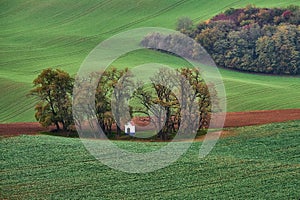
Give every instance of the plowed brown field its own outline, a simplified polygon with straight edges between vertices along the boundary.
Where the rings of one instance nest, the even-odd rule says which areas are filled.
[[[277,122],[282,122],[292,120],[300,120],[300,109],[289,109],[287,110],[272,110],[260,111],[238,112],[230,112],[226,114],[226,118],[224,127],[238,127],[265,124]],[[51,129],[42,127],[39,123],[35,122],[28,122],[24,123],[18,123],[0,124],[0,136],[10,136],[24,134],[36,134],[42,131],[48,131]]]

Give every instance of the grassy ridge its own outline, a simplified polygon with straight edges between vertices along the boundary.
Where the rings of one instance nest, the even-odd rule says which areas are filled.
[[[96,160],[88,153],[79,139],[75,139],[47,136],[22,136],[4,139],[0,141],[1,146],[0,185],[0,199],[42,199],[46,198],[59,199],[73,198],[130,199],[138,198],[147,199],[195,199],[208,198],[227,199],[232,198],[237,199],[295,199],[299,197],[300,161],[298,144],[300,121],[294,122],[282,123],[234,129],[236,136],[220,139],[211,153],[204,159],[199,159],[198,155],[200,143],[194,143],[188,152],[172,165],[161,170],[145,174],[129,174],[113,170],[105,166]],[[164,145],[163,143],[151,143],[119,142],[118,146],[130,150],[142,152],[157,148]]]
[[[1,111],[0,122],[27,121],[34,121],[33,110],[28,108],[30,102],[24,94],[30,90],[32,81],[43,68],[50,67],[61,68],[75,75],[83,60],[98,43],[119,32],[133,28],[149,26],[157,26],[175,29],[175,20],[181,16],[189,16],[196,22],[208,19],[214,15],[230,7],[242,7],[250,3],[263,7],[286,6],[292,4],[300,5],[299,1],[290,1],[272,0],[262,1],[258,0],[246,1],[227,0],[221,3],[217,0],[210,1],[198,0],[177,0],[159,2],[154,0],[133,1],[109,0],[98,1],[94,0],[73,3],[67,0],[53,0],[45,2],[14,0],[16,1],[4,0],[0,2],[1,15],[0,52],[0,82],[3,89],[0,105]],[[236,95],[240,92],[245,91],[245,85],[236,86],[240,83],[239,79],[244,80],[244,74],[232,72],[228,73],[224,71],[222,74],[225,79],[226,90],[229,96],[229,111],[260,109],[274,109],[300,107],[293,99],[287,97],[292,93],[298,95],[293,88],[297,87],[300,83],[295,79],[290,85],[290,80],[266,77],[262,79],[272,85],[281,85],[279,100],[271,97],[278,92],[265,86],[270,100],[267,104],[259,95],[253,100],[257,92],[262,91],[256,84],[249,84],[253,89],[248,94]],[[141,57],[151,57],[153,53],[147,55],[143,52],[136,53],[135,57],[122,63],[121,67],[129,66]],[[178,65],[177,58],[160,56],[155,58],[156,62],[165,62]],[[19,86],[15,93],[8,90],[7,85]],[[243,96],[242,101],[236,100],[236,96]],[[237,105],[237,102],[246,102],[245,105]]]
[[[291,77],[269,76],[254,74],[250,74],[233,71],[220,68],[219,70],[223,80],[225,87],[227,98],[227,111],[231,112],[238,111],[263,110],[285,109],[294,108],[300,108],[300,100],[299,102],[300,94],[300,77]],[[129,67],[133,67],[147,63],[159,63],[177,68],[184,66],[190,66],[190,64],[180,58],[160,53],[150,50],[143,50],[130,53],[111,64],[120,68],[125,66]]]

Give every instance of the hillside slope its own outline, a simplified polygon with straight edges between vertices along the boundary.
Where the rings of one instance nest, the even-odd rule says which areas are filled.
[[[9,0],[2,0],[0,4],[1,14],[0,53],[0,83],[1,87],[0,106],[0,123],[22,121],[34,121],[33,100],[26,96],[32,86],[31,82],[39,74],[42,69],[49,67],[61,68],[73,74],[77,72],[80,65],[89,52],[101,41],[119,32],[133,28],[149,26],[157,26],[175,29],[176,19],[181,16],[189,16],[196,22],[208,19],[218,13],[230,7],[242,7],[250,3],[263,7],[286,6],[292,4],[300,5],[300,1],[262,0],[244,1],[229,0],[221,3],[217,0],[210,1],[200,0],[182,0],[162,1],[148,0],[134,1],[110,0],[98,1],[94,0],[77,2],[73,2],[66,0],[35,1]],[[228,95],[228,111],[235,111],[269,109],[299,108],[300,104],[297,100],[300,94],[296,88],[300,88],[300,82],[298,78],[274,77],[265,77],[221,70],[225,83],[226,91]],[[116,63],[117,67],[132,66],[139,58],[143,58],[142,62],[152,61],[172,63],[178,67],[182,66],[182,61],[178,62],[178,58],[170,56],[166,58],[153,52],[143,51],[127,59]]]

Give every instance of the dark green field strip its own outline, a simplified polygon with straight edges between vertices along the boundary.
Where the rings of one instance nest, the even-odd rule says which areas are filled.
[[[194,196],[211,196],[214,191],[220,191],[215,196],[223,197],[235,195],[247,197],[247,192],[252,192],[251,196],[256,197],[260,195],[266,197],[264,191],[278,185],[273,189],[278,191],[278,187],[282,187],[283,183],[288,188],[296,184],[294,173],[296,169],[285,165],[283,170],[272,168],[268,165],[263,166],[264,171],[253,171],[253,174],[249,173],[249,169],[257,167],[248,164],[249,168],[245,168],[245,166],[238,163],[233,167],[229,168],[225,165],[223,169],[216,172],[204,167],[198,174],[189,173],[195,170],[193,166],[182,171],[177,170],[177,166],[173,166],[176,173],[169,175],[169,171],[164,171],[167,175],[159,174],[147,179],[136,178],[132,179],[116,177],[110,172],[108,176],[98,171],[105,170],[105,168],[97,167],[97,172],[92,173],[86,166],[80,165],[90,172],[86,173],[81,172],[77,173],[72,170],[63,171],[65,167],[60,168],[60,173],[56,173],[57,177],[52,177],[47,173],[54,173],[55,169],[51,170],[47,170],[42,173],[35,174],[34,171],[30,171],[31,176],[39,176],[41,179],[35,179],[22,184],[13,186],[9,185],[7,189],[16,190],[15,197],[24,197],[24,195],[30,197],[39,194],[41,198],[46,194],[57,193],[62,196],[76,196],[87,195],[86,192],[91,193],[91,196],[122,198],[131,196],[136,197],[140,196],[149,197],[153,196],[157,198],[177,195],[189,197]],[[75,195],[77,190],[82,190],[82,194]],[[75,171],[80,171],[75,164],[73,167]],[[283,192],[280,196],[286,196]],[[295,193],[288,193],[291,195],[295,195]],[[228,163],[229,166],[235,163]],[[92,178],[93,175],[99,178]],[[218,165],[220,162],[212,164]],[[71,174],[69,177],[65,173]],[[272,183],[272,187],[267,185]],[[243,166],[243,171],[240,170]],[[288,189],[289,192],[292,190]]]
[[[172,196],[177,195],[184,196],[189,195],[199,196],[206,195],[210,197],[212,190],[221,190],[217,196],[224,197],[232,195],[240,195],[245,197],[245,192],[252,190],[256,197],[258,194],[265,196],[263,191],[269,187],[265,184],[271,184],[275,180],[280,180],[280,177],[285,176],[285,180],[281,180],[281,184],[290,179],[290,184],[297,183],[292,175],[297,168],[286,166],[276,167],[276,166],[252,164],[249,162],[237,162],[233,160],[222,159],[221,161],[208,160],[205,162],[212,162],[210,166],[205,164],[199,169],[195,168],[196,162],[189,166],[185,164],[183,169],[181,164],[172,166],[172,171],[166,170],[161,173],[155,173],[152,177],[142,178],[135,176],[132,178],[114,176],[114,173],[109,173],[103,168],[99,164],[95,163],[95,172],[91,172],[92,168],[91,163],[78,165],[75,163],[71,169],[65,166],[59,168],[60,173],[55,173],[55,168],[51,169],[47,168],[42,171],[37,172],[34,170],[28,172],[31,174],[26,174],[27,178],[23,184],[9,185],[7,189],[14,190],[18,192],[15,197],[19,197],[23,195],[30,197],[38,193],[42,195],[53,193],[58,193],[73,196],[76,190],[83,189],[83,192],[89,191],[98,196],[112,196],[121,198],[125,195],[136,197],[140,195],[145,196],[153,196],[157,198],[161,196]],[[23,174],[12,178],[24,178]],[[233,192],[237,186],[237,182],[240,188],[235,192]],[[220,166],[217,170],[212,170],[214,166]],[[80,169],[85,167],[86,173]],[[51,176],[54,172],[58,177]],[[219,164],[226,161],[226,165]],[[256,170],[259,166],[262,170]],[[97,191],[89,190],[88,188],[94,189]],[[33,180],[37,175],[39,178]],[[102,173],[103,169],[107,173]],[[94,174],[97,178],[92,178]],[[113,191],[119,191],[118,194]],[[263,184],[258,186],[257,183]],[[104,187],[108,185],[111,187]]]
[[[297,199],[300,178],[299,143],[299,135],[300,121],[242,128],[234,129],[238,135],[221,139],[208,157],[204,159],[198,159],[198,154],[200,143],[194,143],[187,153],[172,165],[160,170],[144,174],[129,174],[113,170],[94,159],[85,149],[80,140],[49,136],[22,136],[2,139],[0,142],[1,146],[1,165],[0,175],[1,197],[12,199],[29,199],[52,198],[56,199],[75,198],[131,199],[188,199],[211,198],[226,199],[230,198],[249,199]],[[161,143],[150,143],[120,142],[119,146],[131,148],[140,152],[146,152],[151,148],[155,149],[165,144]]]

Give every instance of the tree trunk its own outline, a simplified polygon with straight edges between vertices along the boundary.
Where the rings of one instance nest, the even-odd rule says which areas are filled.
[[[60,130],[59,123],[57,122],[55,122],[55,124],[57,131]]]
[[[162,130],[160,130],[157,135],[157,136],[161,141],[163,139],[162,134]]]
[[[121,134],[121,129],[117,124],[117,138],[119,138]]]
[[[109,137],[112,133],[112,125],[110,125],[109,124],[108,131]]]
[[[65,131],[67,131],[67,128],[69,127],[67,127],[65,122],[64,121],[60,122],[62,123],[63,129]]]
[[[167,134],[164,130],[162,134],[163,138],[162,136],[164,142],[165,141],[166,141],[167,138]]]
[[[104,122],[102,121],[99,122],[101,128],[104,133],[106,133],[106,126]]]

